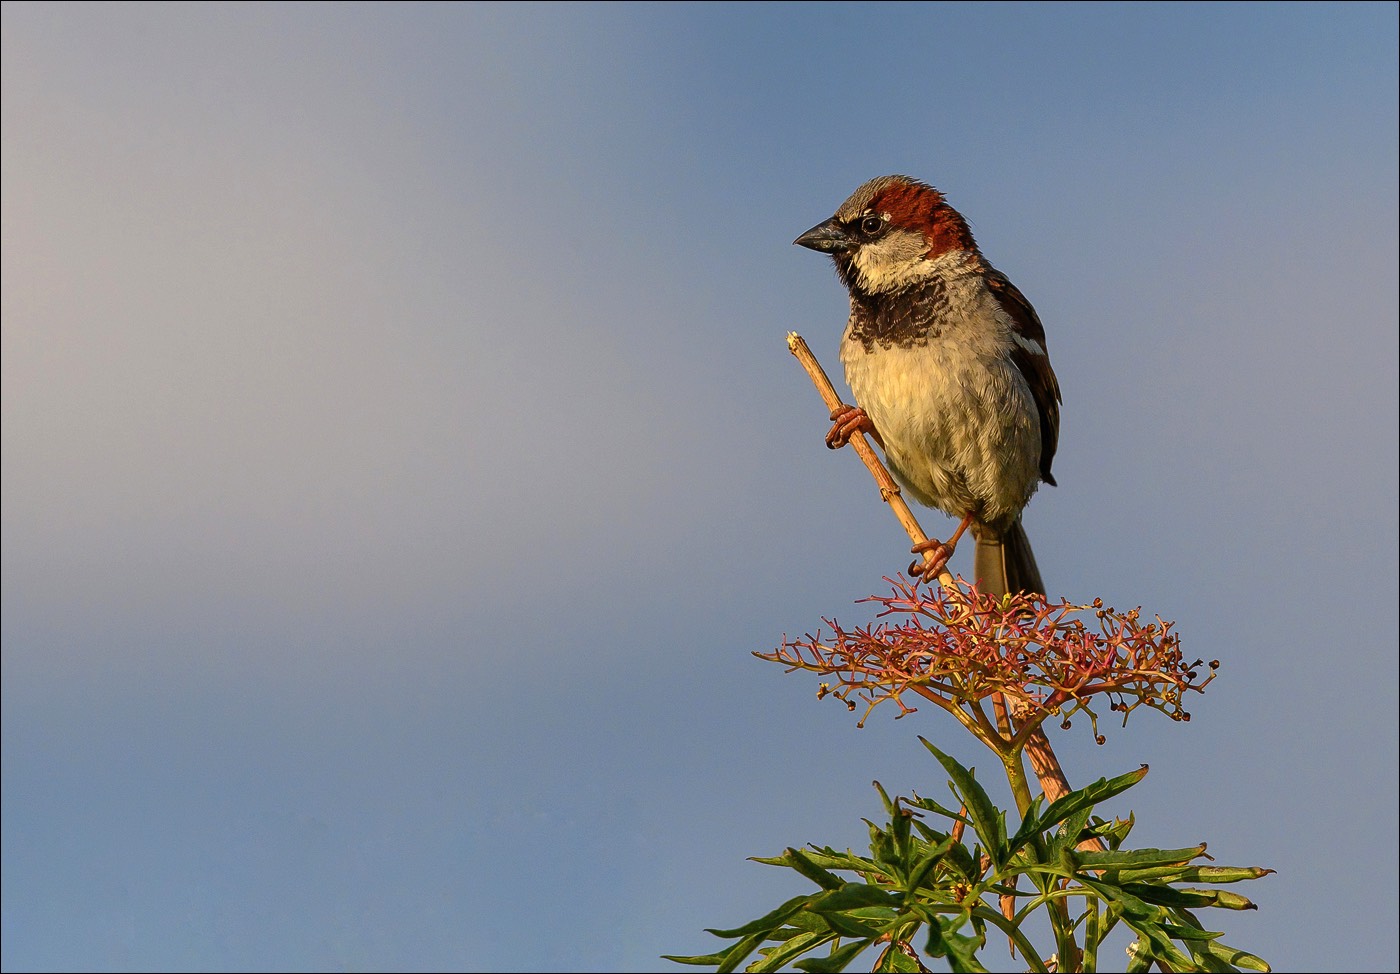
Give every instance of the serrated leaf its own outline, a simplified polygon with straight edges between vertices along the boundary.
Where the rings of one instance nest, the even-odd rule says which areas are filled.
[[[951,971],[972,974],[986,974],[986,968],[982,966],[976,956],[976,952],[984,942],[982,938],[963,935],[948,930],[940,924],[931,924],[930,934],[925,952],[934,957],[946,957]]]
[[[885,950],[878,964],[873,970],[874,974],[914,974],[926,970],[916,958],[910,956],[896,946],[892,945]]]
[[[941,843],[927,850],[910,871],[906,885],[906,889],[911,892],[924,885],[928,877],[954,844],[950,836]]]
[[[722,963],[730,951],[726,950],[715,954],[683,956],[679,955],[659,955],[664,959],[677,963],[701,966],[716,966]]]
[[[1115,881],[1122,883],[1129,882],[1150,882],[1154,884],[1170,885],[1184,880],[1190,867],[1174,866],[1165,866],[1148,869],[1137,869],[1116,871],[1114,875]]]
[[[810,972],[814,974],[833,974],[844,970],[847,965],[870,945],[864,942],[856,942],[842,946],[826,957],[808,958],[797,962],[793,965],[799,970]]]
[[[897,813],[897,805],[895,801],[891,799],[879,781],[877,780],[872,782],[872,784],[879,794],[885,809],[886,814],[892,816]]]
[[[876,869],[884,875],[897,870],[898,865],[897,856],[892,839],[887,832],[872,830],[871,852],[876,864]]]
[[[792,898],[773,911],[740,927],[729,930],[706,928],[706,932],[725,939],[745,937],[755,933],[770,931],[780,926],[789,917],[805,906],[809,901],[823,894],[810,894]]]
[[[1119,882],[1131,882],[1151,879],[1161,882],[1183,882],[1224,884],[1256,879],[1271,874],[1276,870],[1254,867],[1187,866],[1183,867],[1162,867],[1155,869],[1125,869],[1118,871]]]
[[[1105,841],[1109,850],[1116,851],[1126,839],[1133,828],[1135,823],[1134,816],[1130,813],[1127,819],[1108,822],[1097,819],[1091,821],[1090,826],[1092,833]]]
[[[1109,779],[1100,779],[1085,787],[1063,796],[1051,804],[1040,817],[1040,822],[1033,828],[1040,831],[1049,831],[1077,811],[1084,808],[1091,808],[1125,791],[1143,779],[1148,772],[1148,767],[1144,765],[1137,770]]]
[[[847,882],[835,874],[823,868],[815,862],[804,851],[789,847],[783,854],[783,858],[786,864],[805,877],[825,889],[838,889]]]
[[[749,965],[747,971],[758,972],[767,972],[779,970],[795,958],[835,939],[835,935],[805,932],[788,940],[785,944],[766,949],[762,960]]]
[[[974,882],[982,875],[979,861],[966,846],[961,843],[954,843],[948,850],[944,861],[957,870],[968,881]]]
[[[842,888],[814,895],[806,908],[814,912],[823,914],[865,907],[884,907],[897,908],[901,900],[899,895],[867,884],[855,883],[845,883]]]
[[[876,940],[884,933],[889,921],[877,922],[868,922],[853,916],[849,911],[829,911],[819,914],[820,918],[843,938],[854,939]]]
[[[906,810],[896,809],[891,819],[890,833],[897,860],[902,866],[909,855],[909,844],[911,840],[911,825],[913,818],[912,814]]]
[[[871,870],[875,865],[873,860],[855,855],[849,850],[840,851],[827,847],[808,846],[800,850],[809,860],[824,868],[863,871]],[[786,866],[788,862],[782,856],[772,858],[754,858],[753,861]]]
[[[1258,908],[1251,901],[1241,895],[1222,890],[1200,889],[1181,889],[1153,884],[1123,883],[1120,888],[1148,902],[1167,907],[1190,909],[1213,907],[1236,910],[1250,910]]]
[[[1196,969],[1211,974],[1235,974],[1235,968],[1214,956],[1204,949],[1207,945],[1194,941],[1188,941],[1186,945],[1189,952],[1197,966]]]
[[[1145,868],[1169,866],[1183,867],[1206,852],[1205,843],[1195,847],[1169,850],[1151,849],[1128,851],[1109,851],[1077,852],[1073,855],[1082,868],[1098,871],[1132,868]]]
[[[1223,935],[1223,931],[1215,932],[1207,931],[1197,926],[1172,923],[1164,920],[1160,922],[1160,926],[1167,934],[1175,939],[1185,941],[1189,940],[1204,941],[1210,941]]]
[[[799,910],[788,918],[786,923],[797,930],[811,932],[824,932],[830,928],[821,915],[806,910]],[[770,935],[773,939],[782,939],[783,929],[779,929]]]
[[[1141,949],[1148,949],[1154,958],[1165,962],[1170,970],[1191,970],[1194,966],[1188,956],[1176,947],[1156,922],[1125,914],[1123,918],[1125,923],[1133,929],[1145,943]]]
[[[959,796],[966,806],[974,828],[988,852],[999,867],[1004,865],[1007,857],[1004,818],[970,770],[966,769],[950,756],[945,754],[924,738],[920,736],[919,741],[936,757],[956,786]]]
[[[1214,907],[1219,908],[1241,911],[1258,909],[1257,905],[1242,895],[1223,890],[1198,890],[1192,889],[1187,892],[1206,893],[1214,894],[1215,900]]]
[[[1097,893],[1105,903],[1110,905],[1110,916],[1126,918],[1130,915],[1137,918],[1144,919],[1155,917],[1159,908],[1150,905],[1120,885],[1100,880],[1086,875],[1077,877],[1085,887]]]
[[[1217,957],[1233,967],[1262,972],[1266,974],[1273,969],[1267,962],[1253,954],[1224,945],[1213,941],[1208,948],[1211,954]]]
[[[968,825],[972,824],[966,814],[959,810],[955,810],[944,806],[935,800],[930,798],[919,797],[908,802],[909,806],[932,812],[941,816],[946,817],[955,822],[961,822]]]
[[[1078,845],[1081,835],[1085,829],[1093,806],[1086,806],[1074,811],[1062,820],[1054,835],[1053,844],[1053,852],[1058,853],[1065,850],[1073,850]]]
[[[932,844],[937,844],[942,842],[949,838],[948,833],[938,831],[934,829],[918,819],[914,819],[912,824],[914,828],[925,842]]]
[[[766,939],[764,934],[753,934],[742,939],[732,947],[724,959],[716,968],[717,974],[732,974],[745,959]]]

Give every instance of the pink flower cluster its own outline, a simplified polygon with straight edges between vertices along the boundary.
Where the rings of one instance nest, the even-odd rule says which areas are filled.
[[[930,586],[902,578],[890,579],[892,595],[861,600],[882,605],[877,624],[847,630],[834,620],[823,620],[833,633],[829,640],[819,633],[785,641],[771,653],[754,653],[760,658],[835,679],[820,686],[819,697],[834,696],[854,712],[858,699],[866,703],[861,725],[876,705],[893,700],[902,715],[916,711],[904,699],[910,692],[943,707],[980,736],[997,734],[996,725],[983,710],[983,700],[1001,693],[1022,730],[1057,714],[1066,728],[1077,713],[1087,713],[1100,743],[1093,697],[1106,699],[1110,710],[1127,714],[1144,705],[1177,720],[1190,720],[1181,700],[1187,691],[1201,692],[1214,677],[1218,662],[1185,661],[1172,623],[1159,619],[1143,624],[1140,608],[1121,614],[1096,599],[1092,604],[1052,603],[1041,594],[991,598],[959,580],[959,587]]]

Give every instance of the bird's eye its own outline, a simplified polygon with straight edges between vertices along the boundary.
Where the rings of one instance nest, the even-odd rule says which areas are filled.
[[[872,236],[880,232],[884,225],[884,221],[878,217],[871,215],[863,218],[860,222],[860,229],[864,234]]]

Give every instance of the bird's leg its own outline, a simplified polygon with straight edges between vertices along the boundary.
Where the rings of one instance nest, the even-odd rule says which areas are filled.
[[[866,412],[861,407],[843,404],[830,411],[834,424],[826,436],[826,443],[829,449],[837,449],[847,444],[856,433],[866,433],[883,449],[883,441]]]
[[[921,562],[916,560],[909,566],[908,575],[920,577],[925,583],[929,583],[943,571],[951,557],[960,538],[972,523],[974,518],[972,514],[967,514],[962,519],[957,529],[947,542],[942,542],[936,539],[930,539],[914,544],[911,549],[914,554],[921,555],[927,552],[933,552],[935,557],[932,561]]]

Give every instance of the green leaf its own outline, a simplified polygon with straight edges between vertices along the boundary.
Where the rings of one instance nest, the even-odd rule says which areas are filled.
[[[1140,950],[1148,950],[1154,958],[1165,962],[1170,970],[1191,970],[1195,967],[1188,956],[1177,948],[1156,922],[1131,915],[1125,913],[1123,918],[1125,923],[1138,933],[1140,938]]]
[[[983,938],[962,935],[947,929],[943,923],[930,923],[930,932],[925,952],[934,957],[946,957],[952,972],[971,972],[971,974],[986,974],[986,968],[981,965],[976,956],[976,952],[985,942]]]
[[[1188,909],[1213,907],[1236,910],[1248,910],[1257,909],[1256,905],[1243,896],[1222,890],[1198,889],[1181,889],[1155,884],[1123,883],[1119,888],[1132,894],[1147,902],[1167,907]]]
[[[966,814],[960,811],[947,808],[932,798],[916,797],[908,802],[909,806],[932,812],[956,822],[960,822],[971,826],[971,821]]]
[[[683,964],[702,966],[716,966],[722,964],[730,951],[726,950],[715,954],[686,956],[676,955],[659,955],[664,959]]]
[[[1208,945],[1195,941],[1188,941],[1186,945],[1192,957],[1198,966],[1197,969],[1214,974],[1235,974],[1235,968],[1204,949]]]
[[[753,934],[742,939],[731,947],[724,960],[716,968],[717,974],[731,974],[766,938],[764,934]]]
[[[834,951],[829,956],[804,959],[794,964],[797,969],[815,974],[826,974],[843,971],[849,962],[870,946],[865,942],[855,942],[843,946]]]
[[[1118,881],[1125,882],[1154,879],[1165,882],[1186,882],[1223,884],[1255,879],[1274,873],[1275,870],[1257,867],[1185,866],[1181,867],[1165,867],[1142,869],[1123,869],[1118,872]]]
[[[872,782],[872,784],[880,795],[887,815],[894,816],[898,811],[898,806],[896,801],[891,799],[879,781],[877,780]]]
[[[1091,830],[1093,834],[1103,839],[1110,850],[1117,850],[1126,839],[1135,824],[1134,816],[1130,813],[1126,820],[1117,820],[1110,822],[1095,818],[1091,823]]]
[[[948,833],[937,831],[918,819],[913,819],[913,827],[924,841],[931,844],[937,844],[942,842],[949,838]]]
[[[829,927],[843,938],[877,940],[886,930],[891,920],[897,919],[895,914],[876,922],[867,922],[855,917],[848,911],[828,911],[818,914]]]
[[[1233,967],[1262,972],[1268,972],[1272,970],[1269,964],[1261,958],[1245,951],[1232,948],[1217,942],[1211,942],[1208,947],[1209,952]]]
[[[865,907],[881,907],[898,908],[902,898],[896,893],[886,891],[867,884],[857,883],[846,883],[839,889],[814,895],[806,908],[814,912],[823,914]]]
[[[1222,936],[1224,932],[1217,932],[1207,931],[1197,926],[1176,924],[1163,920],[1159,924],[1167,934],[1175,939],[1185,941],[1191,940],[1202,941],[1209,941]]]
[[[813,913],[807,910],[801,910],[787,918],[787,923],[796,930],[810,932],[826,932],[831,928],[821,915]],[[786,933],[786,929],[780,929],[770,934],[771,939],[785,939],[782,935]]]
[[[925,884],[929,876],[942,860],[954,844],[952,838],[947,836],[944,841],[928,849],[909,872],[906,884],[906,890],[911,893]]]
[[[890,831],[897,863],[905,865],[909,855],[909,848],[911,840],[911,824],[914,816],[907,810],[896,808],[892,816]]]
[[[784,863],[824,889],[837,889],[845,884],[845,880],[833,873],[823,868],[815,862],[803,851],[790,847],[784,851],[782,858]]]
[[[810,846],[801,850],[804,856],[811,862],[828,869],[842,869],[858,871],[865,871],[875,867],[874,861],[854,855],[850,850],[839,852],[829,847],[818,848]],[[750,857],[750,861],[792,868],[785,854],[777,857]]]
[[[1101,928],[1100,919],[1101,915],[1099,905],[1090,898],[1083,918],[1084,926],[1081,969],[1087,972],[1098,972],[1098,950],[1103,938],[1104,933]]]
[[[876,867],[885,872],[894,856],[893,844],[888,832],[872,823],[867,822],[869,828],[871,853],[876,863]]]
[[[981,870],[979,861],[963,843],[954,843],[949,849],[944,861],[952,867],[970,882],[975,882],[980,878]]]
[[[1158,913],[1158,908],[1151,905],[1119,885],[1086,875],[1081,875],[1076,878],[1087,888],[1097,893],[1110,906],[1112,915],[1126,918],[1130,916],[1142,919],[1154,918]]]
[[[1150,849],[1131,851],[1115,851],[1075,852],[1074,857],[1082,868],[1098,871],[1131,868],[1147,868],[1163,866],[1183,867],[1205,853],[1206,847],[1204,843],[1192,848],[1166,850]]]
[[[738,928],[728,930],[707,928],[707,932],[726,939],[745,937],[755,933],[770,931],[777,928],[789,917],[806,906],[808,902],[823,894],[811,894],[790,899],[773,911]]]
[[[1214,907],[1241,911],[1248,910],[1258,910],[1257,905],[1242,895],[1222,890],[1204,890],[1191,889],[1183,891],[1206,894],[1212,894],[1215,898]]]
[[[1040,821],[1029,831],[1048,831],[1081,809],[1091,808],[1125,791],[1143,779],[1148,771],[1148,766],[1144,765],[1135,771],[1109,779],[1101,779],[1085,787],[1063,796],[1051,804],[1040,817]]]
[[[1080,841],[1092,810],[1092,806],[1087,806],[1074,811],[1060,823],[1060,827],[1056,830],[1052,845],[1052,852],[1059,853],[1069,850],[1074,850]]]
[[[988,852],[999,867],[1005,864],[1007,856],[1004,814],[998,811],[985,790],[976,780],[972,772],[962,766],[950,756],[943,753],[927,740],[920,736],[920,741],[940,762],[956,786],[956,792],[966,805],[975,830]]]
[[[1016,832],[1008,841],[1008,854],[1013,855],[1020,850],[1036,836],[1056,824],[1046,821],[1043,815],[1038,814],[1039,807],[1043,800],[1043,796],[1036,796]]]
[[[785,944],[765,949],[763,959],[749,966],[747,970],[755,972],[766,972],[779,970],[795,958],[835,939],[835,934],[802,933],[788,940]]]
[[[915,974],[925,969],[917,959],[908,955],[895,945],[890,945],[883,953],[877,965],[873,970],[876,974]]]

